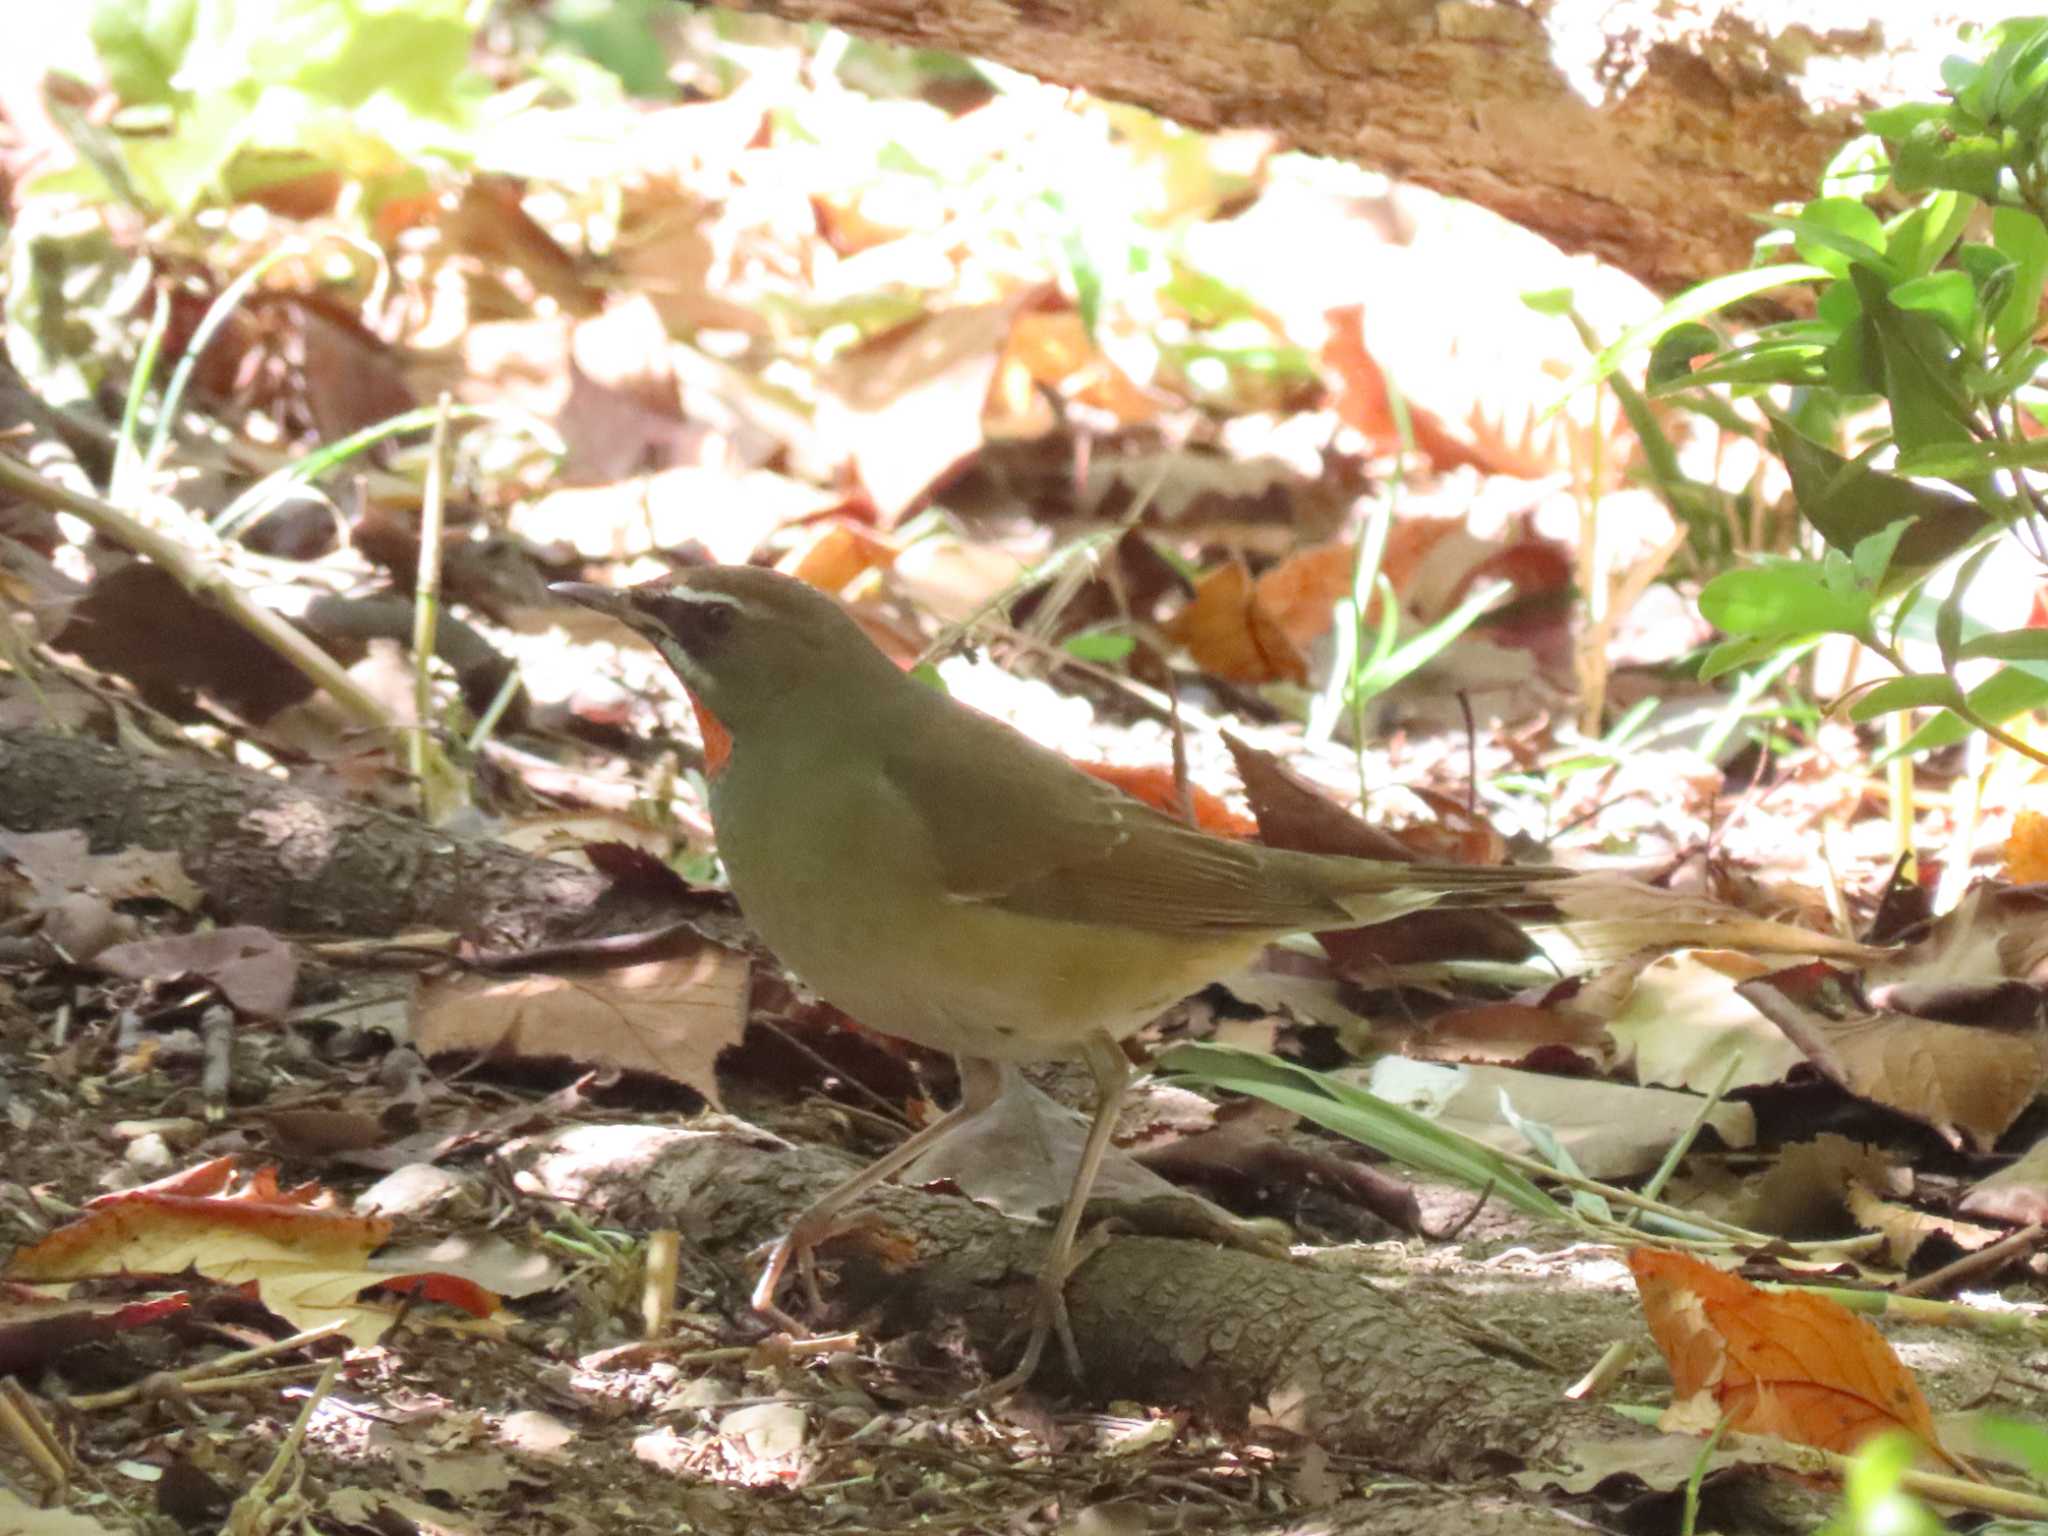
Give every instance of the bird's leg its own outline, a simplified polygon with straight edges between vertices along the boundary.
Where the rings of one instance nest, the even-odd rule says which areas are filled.
[[[1082,1041],[1082,1053],[1097,1082],[1097,1100],[1094,1118],[1077,1167],[1073,1183],[1037,1278],[1037,1306],[1032,1331],[1019,1363],[1003,1377],[972,1395],[972,1400],[992,1401],[1009,1395],[1027,1383],[1036,1370],[1049,1337],[1056,1333],[1074,1379],[1081,1380],[1085,1375],[1067,1312],[1063,1291],[1073,1271],[1099,1248],[1100,1242],[1075,1242],[1097,1173],[1109,1147],[1126,1088],[1133,1073],[1120,1045],[1105,1032],[1095,1031]]]
[[[990,1101],[999,1068],[982,1058],[958,1057],[963,1099],[958,1105],[806,1207],[772,1249],[749,1299],[753,1311],[798,1334],[803,1328],[778,1307],[774,1299],[792,1259],[799,1259],[814,1305],[819,1301],[810,1255],[813,1249],[842,1230],[838,1214],[870,1188],[892,1177],[969,1115],[980,1111]]]

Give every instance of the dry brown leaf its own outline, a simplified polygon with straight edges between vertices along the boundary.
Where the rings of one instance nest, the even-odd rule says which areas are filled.
[[[1453,1009],[1430,1020],[1417,1037],[1407,1044],[1406,1054],[1427,1060],[1488,1063],[1536,1069],[1566,1067],[1605,1071],[1613,1053],[1600,1021],[1561,1004],[1537,1005],[1509,1002]]]
[[[1864,1002],[1852,976],[1818,960],[1739,984],[1737,991],[1779,1026],[1823,1074],[1848,1092],[1922,1121],[1953,1144],[1986,1151],[2034,1099],[2048,1073],[2048,1041],[2036,1030],[2013,1032],[1953,1025],[1894,1012],[1874,1011]]]
[[[1930,1410],[1914,1379],[1876,1328],[1831,1299],[1807,1292],[1769,1293],[1689,1256],[1637,1247],[1628,1256],[1650,1330],[1669,1365],[1674,1385],[1674,1411],[1703,1410],[1710,1425],[1725,1414],[1736,1431],[1771,1435],[1847,1454],[1875,1433],[1903,1429],[1944,1460]]]
[[[184,1291],[138,1301],[76,1300],[49,1297],[22,1285],[0,1283],[0,1375],[36,1375],[52,1358],[73,1346],[129,1329],[146,1326],[189,1308],[190,1300]],[[9,1529],[0,1519],[0,1532]]]
[[[477,1052],[500,1058],[557,1059],[655,1074],[690,1087],[717,1106],[716,1058],[740,1039],[746,1020],[748,962],[741,954],[697,940],[684,954],[611,969],[508,977],[458,975],[421,981],[414,1000],[414,1041],[423,1056],[452,1051]]]
[[[242,926],[119,944],[100,952],[93,963],[105,973],[134,980],[171,981],[183,976],[197,976],[213,984],[239,1014],[260,1019],[278,1019],[289,1008],[297,977],[297,961],[289,945],[261,927]]]
[[[1335,605],[1352,591],[1357,546],[1348,542],[1327,543],[1293,553],[1260,575],[1255,586],[1257,601],[1269,613],[1297,650],[1305,653],[1318,639],[1332,630]],[[1377,623],[1378,597],[1368,606],[1368,624]]]
[[[1860,1229],[1883,1236],[1885,1262],[1893,1268],[1906,1269],[1921,1246],[1933,1238],[1945,1238],[1967,1253],[1986,1246],[2005,1235],[2002,1230],[1954,1220],[1886,1199],[1859,1181],[1851,1180],[1843,1193],[1849,1213]]]
[[[834,362],[821,377],[820,428],[855,468],[885,526],[891,526],[949,472],[981,447],[984,439],[983,413],[1006,341],[1018,314],[1041,296],[1044,289],[1030,287],[994,304],[956,308],[930,314],[867,342]]]
[[[1958,1205],[1967,1214],[2021,1224],[2048,1222],[2048,1136],[2030,1146],[2016,1161],[1974,1184]]]
[[[1259,601],[1250,573],[1242,561],[1232,560],[1200,579],[1192,602],[1162,626],[1165,634],[1186,649],[1202,669],[1230,681],[1257,685],[1280,680],[1307,683],[1307,662],[1275,618]]]
[[[0,830],[0,863],[11,865],[30,881],[37,904],[47,907],[75,892],[90,892],[113,902],[137,899],[161,900],[188,912],[197,909],[203,894],[184,871],[178,853],[131,847],[107,854],[91,854],[85,833],[74,828],[42,833],[13,833]]]
[[[1019,314],[1005,346],[996,391],[1004,400],[1018,400],[1030,394],[1033,384],[1057,390],[1068,397],[1110,413],[1123,426],[1154,420],[1162,406],[1097,349],[1080,314],[1072,308],[1038,309]],[[1020,407],[1012,407],[1016,415],[1025,414]]]
[[[670,334],[687,338],[702,329],[731,330],[757,336],[768,332],[768,322],[754,307],[729,301],[715,290],[720,258],[710,230],[722,211],[669,179],[653,175],[626,192],[622,207],[616,259],[623,287],[647,296]]]
[[[1340,383],[1335,407],[1341,420],[1368,438],[1377,453],[1396,452],[1404,446],[1383,371],[1367,349],[1362,331],[1363,307],[1350,305],[1329,310],[1325,317],[1330,328],[1322,351],[1322,363],[1336,374]],[[1514,457],[1489,455],[1480,445],[1460,442],[1433,412],[1411,399],[1406,402],[1413,445],[1441,470],[1471,465],[1493,473],[1526,473],[1527,466]]]

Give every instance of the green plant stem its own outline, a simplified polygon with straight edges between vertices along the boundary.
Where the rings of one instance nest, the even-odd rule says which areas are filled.
[[[1982,732],[1990,739],[2044,767],[2048,767],[2048,752],[2044,752],[1983,716],[1963,699],[1943,706],[1973,728]],[[1916,675],[1895,647],[1873,637],[1865,636],[1864,643],[1895,668],[1902,677]]]

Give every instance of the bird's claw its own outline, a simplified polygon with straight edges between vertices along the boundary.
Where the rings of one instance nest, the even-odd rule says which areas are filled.
[[[1015,1366],[1001,1377],[966,1396],[965,1403],[970,1406],[988,1404],[1010,1396],[1028,1384],[1042,1360],[1048,1340],[1057,1336],[1070,1376],[1076,1384],[1086,1383],[1086,1373],[1072,1327],[1064,1292],[1071,1277],[1088,1259],[1107,1245],[1119,1225],[1111,1219],[1089,1229],[1076,1240],[1065,1255],[1052,1255],[1036,1279],[1036,1303],[1030,1336]]]

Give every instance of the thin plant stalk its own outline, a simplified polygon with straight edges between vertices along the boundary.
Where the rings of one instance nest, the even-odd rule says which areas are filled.
[[[156,290],[152,315],[137,356],[125,398],[108,489],[109,500],[117,505],[130,505],[146,483],[145,462],[137,443],[143,404],[158,365],[171,314],[168,290],[160,284]]]

